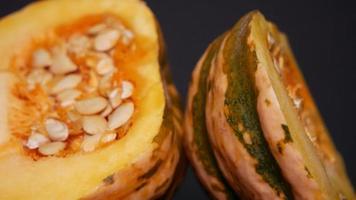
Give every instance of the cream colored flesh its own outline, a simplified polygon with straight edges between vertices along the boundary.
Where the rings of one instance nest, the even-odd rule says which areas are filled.
[[[287,124],[272,86],[264,66],[259,65],[255,75],[257,88],[259,92],[257,103],[257,108],[262,129],[265,137],[275,158],[280,165],[284,176],[292,186],[294,195],[298,199],[304,199],[309,200],[318,199],[318,194],[320,193],[320,189],[315,181],[312,177],[308,177],[308,171],[306,171],[302,156],[292,142],[284,142],[285,137],[285,133],[282,126]],[[279,148],[284,148],[281,150],[278,149],[279,145],[283,145]]]
[[[317,106],[313,100],[309,91],[308,91],[302,96],[303,106],[303,111],[299,114],[303,123],[305,127],[306,132],[310,138],[318,152],[319,156],[322,161],[333,188],[337,191],[339,198],[345,197],[347,199],[355,199],[356,197],[349,179],[347,176],[346,170],[343,159],[337,150],[327,129],[317,108]],[[295,67],[298,73],[293,75],[298,84],[303,86],[304,84],[304,89],[308,90],[307,86],[303,78],[301,73],[298,69],[298,66],[289,45],[287,37],[284,34],[278,33],[278,36],[281,42],[282,49],[285,50],[285,55],[291,59],[291,67]]]
[[[9,140],[11,136],[9,132],[8,121],[7,114],[8,116],[9,108],[9,103],[8,99],[10,98],[11,92],[12,87],[13,89],[14,78],[12,74],[8,72],[0,72],[0,92],[1,90],[0,97],[0,103],[1,107],[0,118],[0,130],[5,130],[1,132],[0,133],[0,146],[6,144]]]
[[[336,199],[337,197],[335,190],[332,187],[320,159],[319,159],[316,151],[305,132],[304,127],[300,121],[292,102],[284,86],[274,65],[266,44],[267,40],[266,38],[262,38],[261,35],[266,36],[268,32],[267,22],[265,23],[256,23],[264,20],[263,15],[257,14],[251,24],[251,37],[257,57],[259,67],[267,71],[259,75],[261,75],[265,74],[264,77],[267,75],[281,110],[276,112],[281,116],[276,119],[285,121],[289,129],[291,137],[293,141],[293,146],[289,145],[286,146],[287,153],[292,153],[292,150],[296,152],[293,153],[293,160],[303,164],[306,168],[304,169],[298,164],[298,168],[292,167],[296,170],[298,169],[302,171],[293,171],[296,174],[305,174],[306,169],[310,175],[315,181],[319,189],[314,191],[315,187],[311,190],[312,194],[298,194],[303,192],[306,193],[306,190],[302,190],[297,188],[293,188],[293,191],[300,190],[296,195],[300,195],[315,199]],[[280,157],[276,155],[276,158],[284,175],[292,172],[287,168],[292,166],[286,161],[281,162]],[[281,136],[271,136],[271,127],[275,128],[273,124],[264,123],[263,127],[268,132],[264,133],[270,135],[265,139],[277,137],[279,140]],[[295,184],[299,187],[302,186],[289,176],[290,177],[286,177],[292,186]],[[269,140],[269,143],[273,145],[276,141]],[[266,122],[265,117],[260,117]],[[256,72],[256,78],[259,76]],[[273,149],[276,147],[271,147],[269,148]],[[313,183],[308,185],[313,186]]]

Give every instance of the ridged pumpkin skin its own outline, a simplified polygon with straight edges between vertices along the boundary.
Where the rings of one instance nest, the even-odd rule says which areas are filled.
[[[163,41],[158,24],[152,13],[143,1],[135,0],[75,0],[60,0],[56,1],[44,1],[33,3],[22,10],[0,20],[0,45],[1,49],[0,70],[0,87],[3,91],[0,95],[1,116],[0,123],[0,178],[2,182],[0,186],[0,199],[147,199],[170,198],[184,171],[185,165],[184,158],[181,153],[181,139],[182,133],[181,122],[182,118],[179,103],[179,96],[174,86],[170,80],[168,68],[165,58]],[[135,80],[137,91],[133,98],[137,104],[137,111],[132,125],[125,136],[121,139],[105,147],[90,153],[76,153],[63,157],[48,157],[35,161],[25,155],[22,149],[22,145],[11,136],[11,129],[15,124],[13,117],[13,106],[16,102],[11,92],[16,79],[11,69],[14,56],[18,57],[23,54],[28,44],[60,26],[70,24],[84,17],[103,14],[109,14],[119,18],[134,32],[139,48],[143,51],[142,55],[129,66],[122,66],[125,73]],[[24,106],[20,109],[26,110]]]
[[[255,11],[248,14],[239,20],[236,25],[213,42],[208,48],[198,63],[193,73],[185,116],[185,144],[188,155],[202,183],[214,199],[233,199],[230,186],[241,199],[354,199],[354,193],[345,171],[342,160],[334,146],[294,59],[286,38],[272,23],[266,21],[260,13]]]

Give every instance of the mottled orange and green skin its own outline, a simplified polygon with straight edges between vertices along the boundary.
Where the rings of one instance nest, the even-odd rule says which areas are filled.
[[[186,137],[185,142],[188,147],[188,155],[192,154],[194,159],[190,158],[200,179],[215,199],[227,199],[235,197],[230,195],[229,190],[231,186],[242,199],[253,199],[257,196],[252,191],[262,191],[246,188],[247,183],[234,176],[245,176],[236,171],[240,164],[227,157],[234,156],[228,149],[232,149],[228,145],[241,144],[249,157],[254,160],[255,164],[250,166],[263,181],[259,183],[271,188],[276,192],[275,198],[286,199],[298,199],[302,196],[296,195],[294,187],[302,187],[285,175],[295,171],[285,171],[285,165],[281,163],[276,153],[272,153],[271,144],[262,126],[261,119],[257,103],[260,92],[256,84],[256,77],[257,69],[262,64],[258,57],[255,44],[263,39],[267,41],[267,33],[262,31],[260,35],[251,34],[253,26],[267,27],[282,49],[285,67],[281,69],[280,76],[282,87],[288,88],[301,87],[301,97],[305,104],[303,108],[298,113],[303,125],[309,130],[313,129],[312,133],[317,139],[311,142],[315,145],[318,160],[306,161],[319,163],[321,161],[324,165],[313,165],[318,167],[325,166],[329,178],[321,178],[317,184],[324,185],[323,181],[330,181],[339,195],[350,199],[354,198],[353,190],[345,173],[342,161],[329,136],[296,63],[283,34],[272,24],[264,20],[263,16],[258,12],[254,11],[241,18],[233,28],[215,40],[206,51],[194,70],[193,78],[188,95],[188,109],[186,109]],[[294,137],[287,123],[281,123],[277,128],[283,131],[283,143],[294,146],[293,142],[299,144],[299,139]],[[206,183],[208,176],[216,177],[224,187],[226,196],[218,198],[217,191]],[[333,195],[335,191],[328,191],[320,188],[321,195],[310,190],[304,190],[311,195],[320,199],[329,199],[328,194]],[[231,131],[239,142],[229,142],[225,139],[218,139],[224,135],[219,131]],[[312,172],[305,165],[303,170],[310,179],[314,179]],[[213,125],[208,124],[217,120],[222,121],[226,120],[226,126],[218,123]],[[299,146],[291,151],[300,152],[305,151],[304,146]],[[217,109],[215,101],[223,100],[222,106]],[[225,76],[227,84],[226,91],[222,89],[225,83],[223,78],[216,76]],[[222,110],[223,116],[215,113],[218,109]],[[262,195],[258,195],[262,199],[270,199]],[[218,72],[217,68],[222,68],[223,73]],[[285,146],[281,146],[280,151],[284,151]],[[224,91],[224,97],[221,97],[221,91]],[[305,122],[311,119],[311,125]],[[266,52],[271,57],[273,52]],[[247,181],[259,180],[258,179],[247,179]],[[192,142],[186,138],[193,138]],[[242,162],[244,158],[237,158]],[[314,150],[309,152],[314,155]],[[266,104],[272,103],[267,100]],[[264,46],[268,42],[263,42]],[[239,151],[239,147],[234,149]],[[237,155],[242,155],[240,151]],[[246,159],[247,162],[252,160]]]
[[[253,12],[240,20],[231,31],[230,37],[227,40],[223,55],[225,62],[223,68],[228,78],[228,87],[225,96],[225,104],[226,108],[225,115],[228,122],[234,131],[236,135],[252,157],[256,159],[256,172],[261,175],[265,181],[279,193],[283,193],[288,199],[292,199],[290,188],[282,176],[278,165],[269,150],[263,135],[258,117],[257,106],[257,99],[258,91],[256,91],[254,76],[258,63],[255,53],[250,51],[250,47],[248,43],[249,29],[250,31],[249,24],[253,15]],[[243,134],[249,134],[252,142],[251,144],[246,143],[243,138]],[[238,123],[242,123],[244,129],[241,131],[238,127]]]
[[[288,199],[293,199],[288,185],[284,180],[272,155],[270,154],[259,125],[254,99],[256,98],[253,83],[250,79],[254,71],[255,62],[256,58],[248,51],[247,43],[249,15],[241,20],[229,33],[221,36],[210,45],[207,51],[200,70],[198,81],[191,84],[197,84],[198,89],[192,98],[192,106],[191,113],[187,115],[192,118],[193,131],[194,142],[197,149],[195,153],[203,165],[203,169],[195,169],[198,170],[203,170],[208,174],[217,178],[225,187],[226,199],[235,199],[237,196],[227,183],[219,168],[212,149],[207,132],[209,131],[206,126],[206,112],[205,114],[207,93],[209,89],[208,76],[210,71],[214,64],[213,60],[216,59],[217,52],[220,51],[222,40],[227,38],[227,44],[223,50],[226,62],[224,62],[224,68],[229,76],[229,87],[226,96],[225,104],[230,112],[226,113],[226,117],[231,126],[235,131],[236,136],[245,146],[251,155],[257,160],[256,171],[263,177],[265,181],[279,193],[284,194]],[[236,120],[243,120],[244,124],[252,138],[253,144],[246,144],[242,138],[242,133],[238,130]],[[215,191],[210,191],[211,195],[216,198]]]
[[[198,87],[199,89],[193,98],[192,107],[192,116],[194,135],[194,141],[197,148],[196,154],[200,158],[205,170],[209,175],[217,178],[217,179],[226,187],[222,189],[216,186],[215,189],[226,194],[226,199],[237,199],[237,197],[234,193],[232,188],[230,188],[218,167],[217,161],[213,155],[207,132],[205,116],[206,96],[208,88],[207,78],[211,67],[211,64],[217,52],[222,41],[223,37],[219,37],[209,48],[205,59],[202,65],[201,70],[199,73]],[[214,196],[214,192],[212,192],[211,196]]]

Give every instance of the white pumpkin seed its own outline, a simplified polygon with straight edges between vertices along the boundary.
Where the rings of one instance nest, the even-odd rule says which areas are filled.
[[[76,71],[78,67],[77,66],[70,58],[67,54],[66,49],[64,46],[64,45],[60,46],[59,46],[52,49],[52,64],[50,67],[50,71],[55,74],[64,74]]]
[[[25,145],[27,148],[32,149],[36,149],[41,145],[45,144],[45,143],[49,142],[49,139],[45,136],[39,133],[35,132],[33,132],[28,139]]]
[[[125,29],[122,33],[123,33],[123,37],[121,39],[123,43],[123,44],[128,45],[132,40],[134,36],[132,32],[128,30]]]
[[[105,30],[107,31],[103,31],[96,36],[94,40],[94,46],[95,50],[100,51],[107,51],[113,48],[116,44],[119,39],[120,35],[120,32],[116,30]]]
[[[91,70],[90,72],[89,70],[89,80],[88,84],[84,85],[84,90],[88,93],[92,93],[97,91],[99,83],[99,80],[95,72]]]
[[[104,108],[106,109],[102,111],[100,115],[103,117],[107,117],[110,113],[111,115],[111,113],[113,110],[112,106],[110,104],[109,103],[106,108]]]
[[[108,103],[106,99],[102,97],[93,97],[85,99],[76,102],[74,106],[79,113],[83,115],[88,115],[95,114],[105,109]]]
[[[110,17],[108,17],[107,19],[106,17],[105,24],[107,24],[108,27],[113,28],[121,32],[121,31],[125,30],[125,28],[122,23],[117,21],[117,19]]]
[[[300,109],[303,101],[303,99],[299,97],[294,97],[296,98],[292,98],[294,105],[297,109]]]
[[[91,27],[88,31],[89,34],[94,35],[98,34],[99,33],[107,28],[107,25],[105,24],[96,24],[95,26]]]
[[[134,88],[133,84],[129,81],[122,81],[122,89],[121,98],[124,99],[131,97],[133,93]]]
[[[275,68],[279,75],[280,73],[281,75],[281,68],[280,67],[277,59],[273,58],[273,63]]]
[[[115,89],[108,94],[108,95],[110,103],[112,107],[112,108],[116,108],[117,107],[121,104],[122,100],[119,94],[119,89]]]
[[[32,66],[36,68],[41,68],[50,66],[52,63],[52,59],[50,53],[45,49],[41,48],[34,51],[34,52],[32,56]]]
[[[115,98],[113,97],[119,96],[119,89],[117,88],[108,93],[108,97],[111,98]]]
[[[43,69],[35,69],[30,72],[30,73],[27,77],[27,82],[30,87],[34,87],[36,84],[40,84],[41,86],[45,86],[53,77],[53,75],[49,72]]]
[[[67,145],[63,142],[52,142],[50,143],[46,143],[40,146],[39,149],[38,149],[41,154],[47,156],[54,155],[58,153],[63,150],[66,146]]]
[[[117,134],[115,133],[108,133],[104,135],[101,139],[101,140],[103,143],[107,143],[115,140],[117,136]]]
[[[50,139],[54,141],[64,141],[68,138],[69,132],[68,128],[66,124],[60,121],[55,119],[50,118],[45,121],[45,128],[47,132]]]
[[[268,48],[271,50],[273,46],[274,46],[276,42],[272,35],[270,34],[272,33],[268,33],[267,36],[267,40]]]
[[[87,36],[78,34],[74,34],[76,35],[71,36],[68,41],[67,45],[68,47],[68,51],[72,53],[76,54],[80,56],[83,56],[86,52],[91,46],[91,41]]]
[[[96,68],[96,72],[100,75],[104,75],[109,73],[113,71],[115,67],[114,64],[114,62],[112,58],[108,56],[101,58],[97,64]]]
[[[82,143],[81,148],[84,152],[90,152],[94,151],[97,146],[99,143],[102,136],[102,134],[96,134],[94,135],[85,135]]]
[[[93,116],[85,116],[83,119],[82,124],[84,131],[88,134],[92,135],[102,133],[107,129],[107,122],[104,117],[103,117],[99,115],[95,115]]]
[[[99,89],[99,93],[104,96],[108,96],[107,95],[110,91],[112,87],[112,74],[108,74],[104,76],[100,79],[98,89]]]
[[[59,93],[57,96],[58,101],[60,102],[62,107],[70,106],[70,105],[74,104],[75,100],[83,93],[80,90],[76,89],[66,89]]]
[[[70,110],[69,112],[68,110],[67,116],[70,121],[73,122],[80,120],[82,117],[76,110]]]
[[[127,102],[122,104],[117,108],[114,111],[108,118],[108,126],[109,130],[114,130],[120,127],[130,120],[129,119],[132,117],[132,116],[134,112],[134,104],[131,102]]]
[[[50,91],[52,95],[53,94],[58,94],[58,93],[67,89],[72,89],[78,86],[80,83],[82,79],[81,75],[77,74],[71,74],[66,76],[65,76],[59,80],[56,84],[54,84]]]
[[[95,69],[100,59],[107,57],[110,57],[104,52],[98,52],[94,51],[90,51],[88,52],[87,52],[85,60],[86,65],[90,68],[91,68]]]

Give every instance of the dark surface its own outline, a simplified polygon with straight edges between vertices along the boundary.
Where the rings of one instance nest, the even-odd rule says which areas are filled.
[[[351,171],[356,168],[356,133],[355,129],[356,95],[355,85],[356,77],[356,8],[351,1],[330,0],[296,1],[229,0],[147,0],[148,4],[157,16],[161,24],[168,48],[168,53],[171,63],[174,80],[184,100],[193,67],[207,46],[213,39],[233,25],[242,15],[254,9],[260,9],[266,17],[276,23],[288,36],[297,59],[305,75],[307,81],[338,149],[343,155],[352,182],[356,185],[356,171]],[[207,196],[196,180],[190,169],[183,183],[176,194],[175,199],[207,199]],[[5,15],[18,9],[30,1],[18,0],[0,0],[0,16]]]

